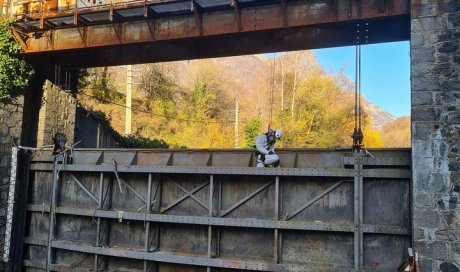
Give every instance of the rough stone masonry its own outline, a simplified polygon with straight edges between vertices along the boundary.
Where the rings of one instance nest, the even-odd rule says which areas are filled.
[[[412,0],[411,23],[411,72],[412,128],[413,194],[413,232],[414,246],[420,253],[422,271],[436,271],[451,272],[460,271],[460,129],[460,0]]]
[[[3,253],[3,246],[5,233],[7,205],[10,177],[11,155],[11,150],[14,142],[18,141],[21,135],[23,114],[23,97],[19,97],[7,105],[1,105],[0,108],[0,182],[1,180],[0,189],[0,253]],[[0,271],[4,271],[6,268],[4,263],[0,261]]]

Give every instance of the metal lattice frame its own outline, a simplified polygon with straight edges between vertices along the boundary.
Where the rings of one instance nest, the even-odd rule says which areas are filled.
[[[49,213],[49,239],[29,237],[24,240],[26,245],[44,246],[48,248],[47,262],[24,260],[24,266],[53,270],[65,269],[65,265],[53,262],[55,250],[66,250],[90,254],[94,254],[94,270],[107,269],[107,257],[122,257],[132,259],[144,260],[144,271],[157,271],[159,263],[181,264],[207,267],[207,271],[214,269],[225,268],[263,271],[311,271],[315,267],[303,264],[286,264],[282,262],[283,231],[313,231],[329,233],[349,233],[354,235],[354,269],[339,266],[342,271],[350,270],[363,271],[364,234],[375,234],[405,236],[410,236],[410,226],[364,224],[363,219],[363,186],[364,178],[388,178],[406,180],[410,175],[410,171],[402,168],[394,169],[363,169],[363,165],[372,164],[385,167],[390,165],[411,163],[405,158],[367,158],[361,153],[354,153],[354,157],[343,157],[344,166],[354,165],[354,169],[282,168],[271,168],[263,169],[243,167],[183,166],[159,166],[117,165],[115,171],[113,165],[105,165],[99,160],[99,165],[59,165],[59,158],[55,159],[53,164],[37,162],[30,166],[33,171],[44,172],[53,171],[52,193],[50,205],[29,204],[27,208],[28,212]],[[260,261],[230,260],[219,258],[221,229],[236,227],[271,230],[273,234],[272,262]],[[339,187],[352,182],[354,189],[354,222],[309,222],[293,220],[300,213]],[[159,240],[161,224],[170,224],[190,226],[207,226],[207,256],[185,256],[160,251]],[[332,178],[335,182],[310,198],[304,200],[303,204],[281,215],[283,179],[298,176]],[[91,218],[96,221],[96,241],[93,245],[57,239],[55,235],[56,217],[61,215]],[[145,229],[143,250],[131,250],[124,248],[110,248],[108,241],[110,221],[118,219],[144,223]],[[222,180],[215,182],[215,176],[254,176],[265,177],[266,182],[254,189],[227,208],[222,208]],[[274,189],[274,219],[245,218],[233,218],[228,216],[252,199],[269,189]],[[65,176],[76,184],[88,199],[97,205],[92,209],[69,207],[62,207],[55,201],[59,183],[58,176]],[[112,198],[114,185],[118,184],[126,189],[118,188],[121,193],[131,192],[143,205],[135,211],[116,211],[106,200]],[[188,198],[208,212],[201,216],[167,214]],[[193,189],[187,189],[174,179],[170,174],[181,174],[207,176],[207,181],[198,183]],[[142,174],[147,184],[147,192],[139,192],[122,177],[131,173]],[[161,197],[165,181],[182,194],[163,207]],[[78,174],[96,173],[99,177],[97,193],[93,193],[85,184],[85,179]],[[199,198],[198,192],[207,193],[208,201]]]

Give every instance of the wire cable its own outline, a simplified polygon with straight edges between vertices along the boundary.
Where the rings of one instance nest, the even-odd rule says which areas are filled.
[[[218,121],[202,120],[198,120],[183,118],[171,117],[164,115],[158,114],[143,110],[125,106],[125,105],[114,102],[106,99],[102,99],[93,95],[90,95],[83,92],[79,92],[78,94],[97,99],[100,101],[104,102],[118,106],[131,109],[131,110],[136,112],[145,113],[153,116],[160,117],[167,119],[171,119],[181,121],[188,122],[201,123],[205,122],[206,123],[210,123],[225,124],[232,123],[234,122],[228,121]]]

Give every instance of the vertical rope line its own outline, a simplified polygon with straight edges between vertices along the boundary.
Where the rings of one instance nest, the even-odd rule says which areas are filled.
[[[358,49],[359,45],[356,46],[355,59],[355,106],[354,112],[355,114],[355,119],[354,124],[355,132],[357,131],[358,123],[358,84]]]
[[[272,73],[272,83],[270,97],[270,124],[272,124],[273,112],[273,104],[274,94],[275,76],[275,57],[276,53],[274,53],[273,56]]]
[[[361,130],[362,120],[362,113],[361,94],[361,45],[358,45],[358,92],[359,112],[358,117],[359,115],[359,130]]]

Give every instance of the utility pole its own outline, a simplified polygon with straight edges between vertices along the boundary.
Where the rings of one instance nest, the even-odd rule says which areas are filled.
[[[127,65],[126,84],[126,105],[125,126],[125,134],[127,135],[131,134],[132,114],[132,67],[131,65]]]
[[[235,109],[235,114],[234,135],[235,133],[234,142],[234,147],[237,148],[238,148],[239,144],[239,130],[238,126],[239,122],[239,102],[240,101],[236,100]]]

